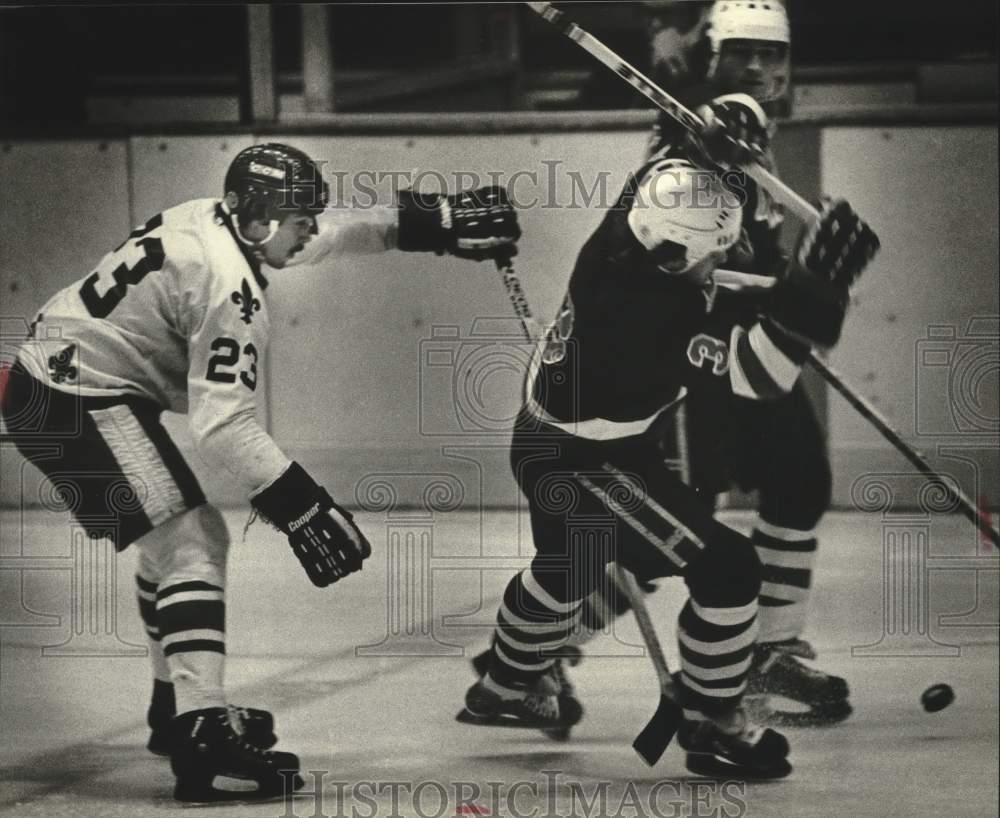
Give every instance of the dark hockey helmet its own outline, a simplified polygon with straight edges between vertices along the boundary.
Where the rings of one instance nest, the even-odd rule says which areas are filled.
[[[239,196],[235,212],[242,221],[257,219],[279,221],[290,213],[308,213],[314,216],[322,212],[328,203],[329,187],[322,175],[320,167],[305,153],[295,148],[279,143],[269,143],[250,147],[240,152],[231,163],[225,178],[225,194],[232,192]]]

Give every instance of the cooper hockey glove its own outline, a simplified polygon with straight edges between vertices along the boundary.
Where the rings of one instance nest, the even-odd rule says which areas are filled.
[[[399,225],[398,246],[400,250],[447,252],[458,257],[476,260],[513,256],[517,253],[516,244],[521,235],[516,211],[510,203],[505,189],[496,185],[450,196],[417,193],[411,190],[399,191]]]
[[[770,143],[766,114],[753,98],[745,94],[729,94],[717,98],[699,108],[697,112],[705,126],[700,134],[691,136],[694,148],[713,164],[725,169],[745,164],[752,161],[767,163],[767,153]]]
[[[288,538],[291,547],[314,585],[324,587],[362,569],[362,562],[371,555],[371,546],[354,522],[351,514],[336,504],[324,488],[320,487],[297,462],[293,462],[284,473],[269,486],[252,497],[249,501],[259,515],[283,532]]]
[[[801,267],[824,279],[835,283],[846,289],[852,285],[880,249],[880,242],[874,231],[863,221],[846,200],[825,201],[820,218],[812,224],[803,236],[797,252],[797,261]]]

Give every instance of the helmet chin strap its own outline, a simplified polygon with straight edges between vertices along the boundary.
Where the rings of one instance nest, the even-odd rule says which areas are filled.
[[[235,231],[240,241],[255,251],[261,251],[265,245],[273,239],[277,232],[280,226],[280,221],[273,219],[268,221],[269,230],[268,235],[263,239],[259,241],[254,241],[246,238],[240,228]],[[222,208],[228,215],[234,216],[231,210],[227,204],[223,201]],[[240,225],[239,217],[235,216],[237,223],[238,229]]]

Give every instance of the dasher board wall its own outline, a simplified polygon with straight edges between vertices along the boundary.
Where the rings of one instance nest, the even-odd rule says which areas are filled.
[[[370,256],[343,256],[322,267],[272,271],[267,295],[273,324],[260,410],[280,446],[307,467],[343,503],[421,505],[511,506],[517,494],[507,466],[508,429],[518,408],[528,352],[495,267],[446,257],[393,251]],[[333,198],[387,201],[393,173],[419,176],[426,190],[490,182],[490,174],[513,186],[524,234],[516,264],[533,311],[544,320],[555,315],[580,246],[644,155],[646,133],[631,130],[468,135],[309,136],[147,136],[124,139],[7,142],[0,151],[0,236],[3,362],[9,365],[29,321],[52,292],[85,275],[130,229],[165,208],[196,197],[220,196],[226,166],[238,150],[257,141],[285,141],[302,148],[337,174]],[[859,287],[840,343],[829,359],[932,463],[994,509],[1000,504],[998,302],[997,130],[985,125],[843,127],[800,124],[780,132],[776,146],[781,174],[803,195],[843,195],[874,224],[884,248]],[[922,484],[905,461],[837,395],[817,395],[830,438],[836,505],[863,508],[877,486],[891,483],[901,503],[916,502]],[[5,505],[34,504],[41,495],[40,476],[4,442],[2,454],[2,500]],[[221,502],[243,501],[228,475],[208,468],[191,450],[182,417],[169,417],[168,426],[181,441],[210,497]]]

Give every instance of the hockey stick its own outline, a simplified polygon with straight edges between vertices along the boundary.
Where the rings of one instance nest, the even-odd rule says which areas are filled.
[[[988,537],[996,547],[1000,547],[1000,532],[992,526],[987,516],[979,511],[971,501],[957,485],[953,485],[931,467],[923,454],[906,443],[898,432],[892,427],[875,407],[849,387],[841,375],[825,363],[814,353],[810,353],[809,363],[820,375],[833,388],[918,470],[933,482],[941,486],[950,499],[957,504],[962,514],[974,524],[982,534]]]
[[[998,547],[1000,547],[1000,533],[964,493],[932,468],[923,454],[909,445],[876,408],[853,389],[840,374],[811,352],[807,360],[814,370],[835,390],[919,471],[929,479],[941,485],[946,494],[957,504],[962,514]],[[540,337],[538,325],[533,317],[519,280],[509,259],[495,262],[503,275],[504,284],[528,340],[533,341]],[[778,280],[770,277],[717,269],[713,275],[719,286],[769,288]]]
[[[613,71],[634,87],[655,105],[692,133],[699,134],[705,129],[702,120],[600,41],[567,18],[563,12],[556,9],[548,2],[526,2],[527,6],[607,67]],[[819,214],[811,204],[774,175],[755,162],[741,168],[773,197],[807,225],[817,219]]]
[[[994,545],[1000,547],[1000,532],[992,526],[987,516],[980,511],[958,486],[954,485],[933,469],[923,454],[908,444],[877,409],[846,382],[843,376],[811,351],[808,361],[812,368],[834,389],[920,472],[933,482],[941,486],[950,499],[957,504],[962,514],[974,524],[982,534],[988,537]],[[725,287],[736,287],[767,288],[773,286],[777,279],[724,270],[716,270],[714,274],[716,283]]]
[[[684,714],[678,702],[678,693],[668,667],[664,653],[646,607],[642,592],[632,574],[618,563],[614,563],[615,582],[628,599],[660,684],[660,700],[654,715],[633,742],[633,747],[649,766],[654,766],[663,754],[676,732]]]
[[[512,259],[508,256],[495,259],[496,268],[501,274],[505,288],[516,315],[520,321],[526,340],[534,343],[541,335],[541,329],[533,315],[519,279],[514,269]]]

